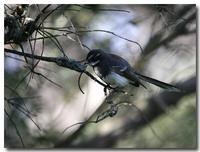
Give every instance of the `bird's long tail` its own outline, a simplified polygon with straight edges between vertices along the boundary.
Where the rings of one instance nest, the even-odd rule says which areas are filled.
[[[175,86],[174,86],[170,84],[165,83],[149,77],[142,75],[138,73],[134,73],[138,76],[138,78],[144,81],[148,82],[164,89],[165,89],[169,91],[177,92],[181,92],[181,90]]]

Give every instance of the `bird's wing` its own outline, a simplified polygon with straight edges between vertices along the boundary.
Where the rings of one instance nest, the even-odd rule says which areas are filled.
[[[111,63],[110,61],[110,65],[112,65],[112,68],[114,72],[130,80],[136,86],[142,85],[145,89],[147,87],[140,81],[145,81],[149,83],[153,84],[164,89],[166,89],[170,91],[173,91],[180,92],[181,90],[175,86],[160,81],[149,77],[147,77],[138,73],[131,67],[127,61],[120,57],[113,54],[110,54],[111,57],[113,62]]]
[[[109,54],[109,55],[112,60],[112,62],[109,62],[109,65],[113,67],[111,68],[113,71],[121,76],[122,76],[128,79],[129,81],[130,79],[130,83],[138,87],[140,85],[141,85],[145,88],[147,87],[143,84],[142,83],[135,73],[134,69],[133,69],[127,61],[119,56],[118,56],[114,54]]]
[[[147,87],[139,80],[138,76],[137,76],[129,65],[122,65],[124,66],[119,65],[115,65],[113,66],[112,67],[113,71],[118,74],[126,78],[131,81],[133,85],[137,86],[141,85],[145,88]]]

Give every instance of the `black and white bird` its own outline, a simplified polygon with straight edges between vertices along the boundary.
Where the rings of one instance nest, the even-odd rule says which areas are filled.
[[[86,60],[86,64],[88,64],[93,67],[93,68],[95,72],[104,82],[112,87],[118,87],[118,88],[126,86],[127,84],[131,84],[135,86],[136,87],[142,86],[146,88],[142,81],[144,81],[155,85],[159,87],[167,90],[170,91],[180,92],[180,89],[175,86],[157,80],[140,74],[134,70],[126,60],[121,57],[114,54],[111,54],[104,51],[100,49],[94,49],[88,53]]]

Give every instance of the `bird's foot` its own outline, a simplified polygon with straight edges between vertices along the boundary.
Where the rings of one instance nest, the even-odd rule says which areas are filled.
[[[108,93],[109,91],[111,88],[112,87],[108,84],[104,87],[104,92],[106,97],[108,95],[107,91]]]

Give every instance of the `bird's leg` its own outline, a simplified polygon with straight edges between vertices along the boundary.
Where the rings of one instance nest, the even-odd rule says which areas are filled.
[[[107,86],[105,86],[104,89],[105,96],[107,96]]]
[[[107,91],[108,88],[108,91],[109,91],[109,96],[106,96],[106,99],[105,100],[107,104],[114,105],[114,102],[112,100],[114,96],[116,95],[116,92],[115,92],[114,88],[111,87],[111,86],[109,86],[108,84],[106,88],[104,88],[104,91],[106,90]],[[106,93],[108,93],[106,92]],[[107,95],[107,94],[106,95]]]
[[[106,100],[105,98],[106,103],[110,104],[114,104],[113,103],[110,99],[109,101],[109,96],[107,96],[107,94],[108,84],[105,88],[104,86],[104,94],[105,92]]]
[[[109,91],[112,87],[108,84],[104,87],[104,92],[106,97],[108,94],[107,93],[107,89]]]

